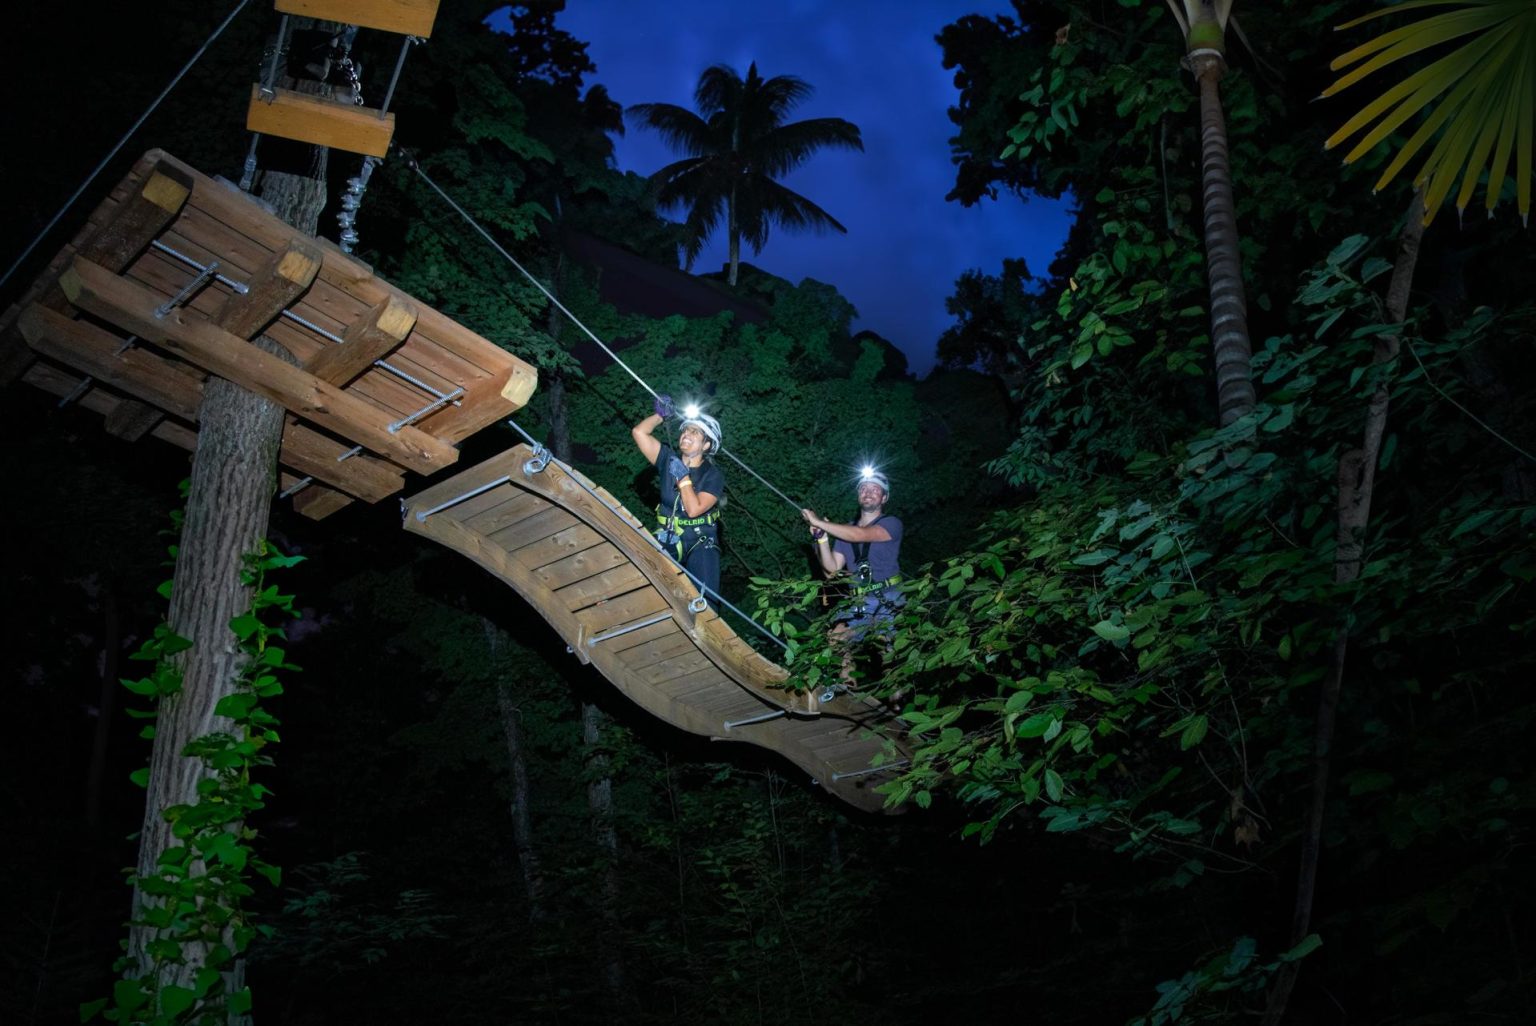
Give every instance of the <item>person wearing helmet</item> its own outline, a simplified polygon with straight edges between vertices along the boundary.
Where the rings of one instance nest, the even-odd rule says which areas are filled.
[[[889,479],[877,470],[865,466],[855,488],[860,512],[855,521],[845,524],[825,520],[808,508],[801,511],[809,526],[819,564],[828,578],[845,572],[851,578],[852,594],[838,615],[832,631],[834,643],[859,642],[872,630],[884,632],[905,600],[897,586],[900,580],[899,556],[903,532],[902,520],[883,511],[890,494]],[[851,685],[851,657],[844,655],[843,683]]]
[[[724,493],[724,475],[710,457],[720,449],[722,434],[717,419],[690,406],[683,414],[676,450],[652,436],[655,428],[677,412],[669,396],[661,395],[655,399],[653,414],[633,426],[632,436],[638,449],[657,470],[660,478],[660,502],[657,507],[658,527],[656,534],[664,549],[707,589],[708,598],[718,594],[721,561],[718,541],[719,499]]]

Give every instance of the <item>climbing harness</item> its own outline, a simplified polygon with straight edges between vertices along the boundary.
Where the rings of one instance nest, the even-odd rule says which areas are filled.
[[[250,0],[237,0],[235,7],[218,26],[108,153],[26,247],[0,278],[0,288],[4,285],[32,252],[52,230],[133,135],[153,113],[168,94],[172,91],[234,19],[248,4]]]
[[[507,422],[535,451],[535,460],[526,461],[524,468],[526,474],[537,460],[540,464],[532,468],[534,473],[541,471],[551,462],[567,473],[569,479],[580,487],[647,541],[654,549],[671,558],[667,550],[657,538],[643,527],[618,505],[595,490],[568,464],[555,457],[539,442],[510,417]],[[690,610],[695,613],[704,611],[703,601],[705,596],[719,607],[729,610],[783,650],[788,651],[788,644],[704,583],[684,566],[679,564],[680,569],[695,585],[701,593],[696,605],[690,603]],[[422,519],[438,510],[432,509],[416,514]],[[484,486],[488,489],[502,482],[496,481]]]

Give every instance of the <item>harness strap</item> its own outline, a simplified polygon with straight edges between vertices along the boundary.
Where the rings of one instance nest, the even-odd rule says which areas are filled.
[[[656,511],[659,526],[686,527],[708,525],[717,523],[720,518],[719,508],[713,508],[702,517],[694,518],[679,518],[665,512],[662,506],[658,505]]]

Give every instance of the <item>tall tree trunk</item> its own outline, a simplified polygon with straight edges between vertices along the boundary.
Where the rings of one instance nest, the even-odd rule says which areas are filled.
[[[740,256],[740,234],[736,203],[736,193],[733,187],[728,203],[728,231],[729,261],[728,284],[733,287],[737,285]]]
[[[511,771],[512,795],[509,809],[514,843],[529,905],[529,921],[542,921],[544,913],[544,888],[541,868],[534,842],[530,808],[530,787],[518,709],[510,685],[503,678],[498,664],[496,688],[497,704]],[[503,633],[488,619],[482,618],[482,625],[495,666],[503,641]]]
[[[612,783],[607,753],[602,746],[602,734],[606,718],[597,706],[585,702],[581,705],[583,740],[586,747],[587,793],[593,836],[602,858],[601,882],[602,900],[601,915],[603,928],[599,940],[599,949],[605,986],[615,1007],[624,1007],[626,990],[624,965],[619,940],[620,919],[618,915],[620,894],[617,875],[618,845],[613,815]]]
[[[1223,55],[1206,47],[1192,51],[1187,61],[1198,82],[1200,98],[1204,230],[1211,304],[1211,326],[1220,424],[1227,425],[1252,411],[1256,402],[1251,370],[1251,345],[1247,321],[1238,232],[1228,153],[1228,139],[1219,86],[1226,67]]]
[[[175,842],[164,814],[172,806],[197,802],[197,784],[211,776],[201,763],[181,755],[188,742],[212,732],[229,730],[230,720],[212,714],[219,701],[232,692],[243,658],[228,621],[251,607],[251,591],[240,581],[244,559],[267,533],[284,417],[284,408],[223,379],[210,376],[204,391],[185,516],[179,545],[168,622],[171,630],[194,643],[178,657],[182,678],[182,692],[159,703],[136,872],[141,879],[155,874],[159,856]],[[307,175],[266,172],[262,179],[262,197],[283,221],[314,236],[325,200],[326,149],[314,146]],[[128,952],[142,972],[150,972],[154,962],[146,949],[157,931],[139,923],[143,911],[159,901],[134,888],[134,925],[130,926]],[[184,965],[164,964],[156,972],[160,986],[171,984],[192,988],[209,950],[186,945]],[[230,992],[244,987],[244,960],[239,958],[224,976]],[[292,361],[291,354],[264,335],[250,343],[265,351]],[[319,82],[292,82],[299,92],[326,93],[330,89]],[[230,1015],[230,1023],[247,1023],[249,1018]],[[234,951],[230,936],[224,944]]]
[[[266,534],[283,418],[283,408],[218,377],[210,377],[205,388],[185,517],[179,542],[169,617],[170,629],[194,644],[179,657],[182,691],[161,701],[152,748],[147,796],[137,867],[139,878],[154,877],[160,855],[177,842],[165,817],[168,808],[199,801],[198,785],[211,775],[201,761],[182,756],[186,744],[207,734],[232,729],[228,718],[213,715],[218,702],[231,692],[244,657],[228,622],[251,607],[251,590],[241,582],[242,560]],[[129,953],[144,972],[154,964],[146,949],[159,932],[141,923],[144,911],[158,906],[162,900],[135,889],[135,924],[130,928]],[[163,963],[157,973],[159,984],[192,988],[210,947],[186,945],[184,965]],[[231,989],[238,989],[238,979],[227,980]]]
[[[1373,494],[1375,473],[1387,425],[1393,365],[1400,354],[1401,338],[1396,334],[1380,334],[1374,341],[1373,364],[1380,374],[1370,400],[1361,445],[1342,454],[1339,460],[1335,564],[1335,579],[1338,584],[1349,584],[1359,577]],[[1303,830],[1290,944],[1299,944],[1310,932],[1331,768],[1331,749],[1348,652],[1349,628],[1346,616],[1341,613],[1329,669],[1322,683],[1314,733],[1313,779],[1309,813]],[[1400,236],[1386,303],[1387,323],[1401,325],[1406,317],[1411,286],[1423,232],[1422,192],[1415,194]],[[1301,965],[1291,961],[1282,967],[1273,986],[1263,1021],[1264,1026],[1277,1026],[1282,1020]]]

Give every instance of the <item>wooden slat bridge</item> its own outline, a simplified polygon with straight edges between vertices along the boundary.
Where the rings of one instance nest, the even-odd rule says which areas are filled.
[[[533,367],[376,277],[366,264],[287,225],[227,182],[212,180],[163,152],[151,151],[134,167],[22,297],[0,317],[0,383],[20,379],[104,416],[106,431],[131,442],[148,435],[194,449],[205,381],[220,376],[282,405],[288,412],[279,455],[281,487],[301,513],[319,520],[354,500],[374,502],[401,491],[407,470],[428,476],[456,462],[461,439],[524,406],[536,386]],[[534,471],[532,449],[522,445],[426,490],[406,503],[405,526],[464,554],[506,582],[550,623],[574,652],[648,712],[694,734],[755,744],[781,753],[829,792],[859,809],[884,811],[876,788],[909,753],[879,729],[888,712],[869,698],[844,694],[817,707],[785,687],[787,672],[756,652],[700,601],[694,585],[611,496],[556,462]]]
[[[652,545],[641,524],[609,494],[559,463],[539,458],[528,445],[520,445],[404,501],[404,527],[460,552],[513,588],[556,629],[578,659],[595,667],[622,692],[653,715],[687,731],[718,740],[735,740],[775,750],[811,775],[820,786],[850,804],[869,811],[883,811],[883,797],[874,790],[908,755],[894,730],[889,745],[880,726],[891,714],[871,698],[845,694],[819,705],[804,694],[786,690],[787,672],[755,651],[699,599],[699,591],[678,565]]]

